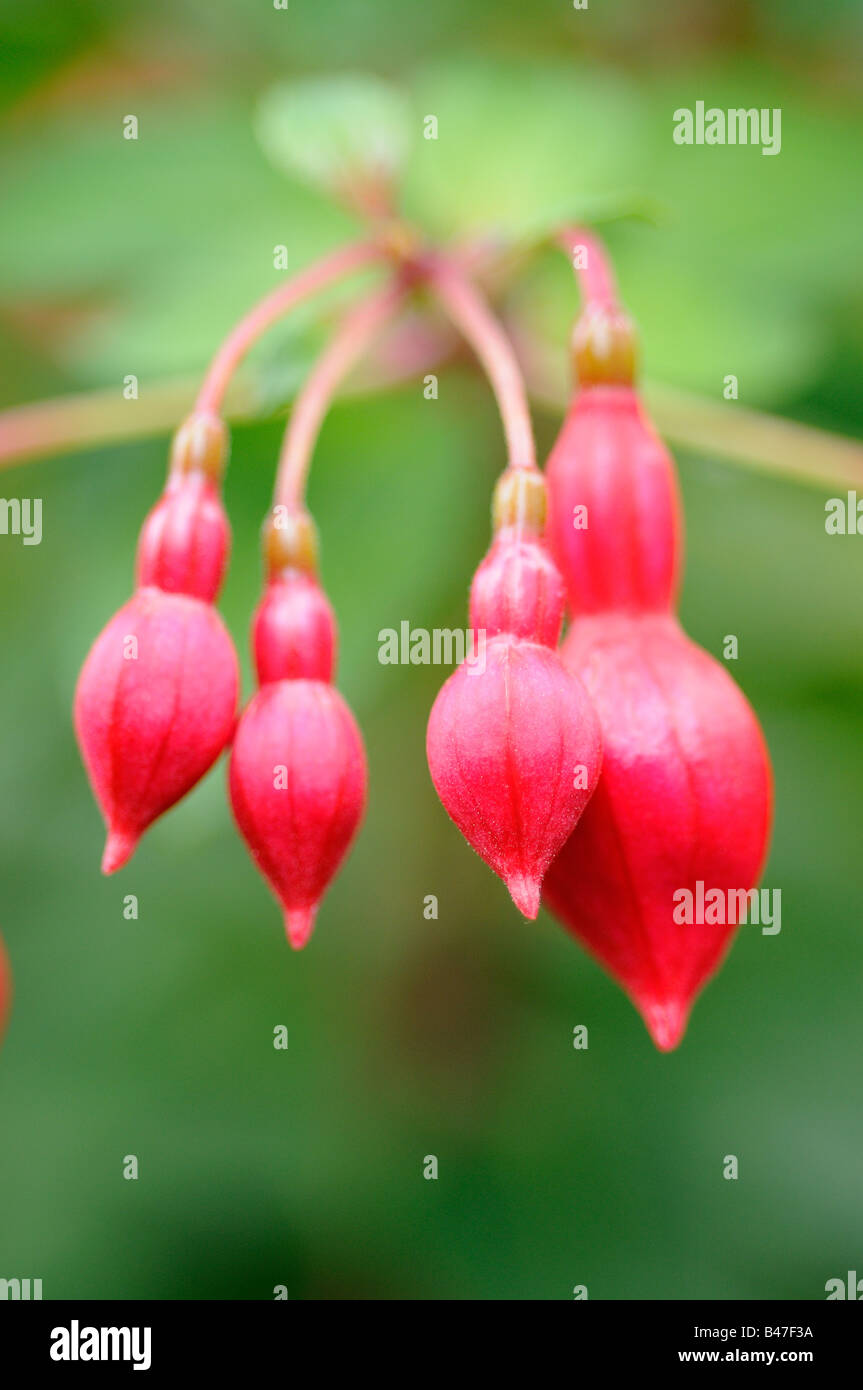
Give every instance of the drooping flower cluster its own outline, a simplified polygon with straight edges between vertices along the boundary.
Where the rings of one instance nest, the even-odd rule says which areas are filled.
[[[429,253],[409,237],[398,254],[385,238],[383,252],[404,258],[390,284],[350,312],[310,375],[288,426],[264,540],[266,583],[251,629],[259,689],[237,720],[238,670],[232,642],[214,608],[229,550],[229,527],[218,491],[228,434],[216,411],[233,366],[274,312],[372,253],[344,255],[268,298],[240,324],[215,360],[197,409],[175,437],[167,486],[140,533],[136,592],[98,637],[83,667],[76,694],[75,723],[87,771],[109,829],[102,869],[109,873],[125,864],[148,825],[189,791],[233,740],[228,789],[235,819],[255,863],[283,909],[288,940],[299,949],[310,937],[319,903],[351,846],[365,811],[366,758],[356,722],[332,682],[337,648],[334,615],[318,580],[316,536],[301,499],[314,439],[336,384],[415,282],[426,279],[489,373],[503,419],[510,461],[495,491],[493,543],[474,576],[469,605],[474,652],[446,680],[429,717],[426,752],[434,785],[454,824],[506,885],[521,913],[535,919],[542,899],[623,985],[639,1008],[659,1049],[669,1050],[681,1039],[695,995],[720,964],[737,921],[731,912],[693,924],[674,912],[681,894],[715,890],[735,897],[755,885],[766,853],[771,814],[770,762],[755,715],[725,669],[686,637],[675,614],[682,527],[674,468],[636,393],[634,328],[619,308],[601,258],[573,338],[577,389],[544,479],[538,472],[526,393],[509,339],[455,259]],[[4,961],[0,957],[0,1027],[4,1004]],[[572,622],[558,651],[565,608]]]

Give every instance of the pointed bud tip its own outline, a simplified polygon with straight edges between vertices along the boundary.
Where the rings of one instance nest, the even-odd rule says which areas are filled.
[[[316,905],[311,907],[291,908],[286,908],[284,912],[285,929],[289,943],[294,950],[301,950],[307,943],[312,933],[317,909]]]
[[[110,830],[107,839],[102,859],[101,870],[103,874],[110,875],[124,866],[132,856],[137,846],[140,836],[136,833]]]
[[[688,1009],[679,1002],[673,1000],[662,1003],[655,1003],[639,1006],[648,1031],[657,1049],[663,1052],[669,1052],[675,1049],[683,1038],[688,1021]]]
[[[517,873],[507,877],[505,882],[514,903],[523,916],[531,920],[535,920],[539,912],[541,892],[541,879],[523,874]]]

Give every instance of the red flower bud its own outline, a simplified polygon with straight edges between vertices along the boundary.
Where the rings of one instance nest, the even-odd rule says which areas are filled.
[[[12,979],[11,968],[2,937],[0,937],[0,1042],[2,1042],[11,1008],[12,994]]]
[[[258,867],[283,907],[289,942],[299,950],[310,936],[319,902],[345,856],[360,823],[365,806],[367,774],[361,737],[351,714],[338,691],[323,681],[297,679],[266,683],[243,712],[238,725],[230,760],[230,796],[236,821]]]
[[[180,426],[172,442],[169,477],[163,494],[146,519],[139,540],[136,571],[137,587],[155,586],[167,592],[184,593],[212,603],[221,588],[230,546],[230,530],[218,490],[219,481],[228,453],[228,429],[218,416],[195,412]]]
[[[109,829],[101,869],[108,874],[120,868],[131,856],[140,837],[152,821],[183,797],[209,769],[230,740],[236,712],[239,678],[236,655],[228,633],[210,603],[220,588],[229,546],[229,527],[216,486],[227,452],[227,429],[218,417],[195,413],[180,427],[173,441],[169,479],[162,497],[146,519],[139,540],[137,564],[138,590],[98,636],[83,666],[76,691],[74,717],[77,736],[91,784]]]
[[[253,648],[259,684],[287,679],[306,678],[327,683],[332,679],[335,661],[336,631],[332,609],[320,586],[311,575],[294,568],[270,580],[253,620]]]
[[[229,788],[235,820],[256,864],[282,906],[289,943],[298,950],[309,940],[319,902],[344,858],[363,818],[368,774],[361,736],[345,701],[331,685],[336,639],[333,612],[314,575],[314,533],[308,516],[292,517],[292,528],[284,534],[271,527],[264,536],[271,577],[253,624],[253,646],[261,688],[239,718],[230,761]]]
[[[577,393],[548,461],[549,515],[549,543],[565,582],[568,601],[574,616],[613,609],[620,611],[667,611],[676,594],[679,562],[679,506],[676,481],[670,457],[644,415],[636,393],[630,386],[599,384]]]
[[[139,539],[136,574],[138,587],[155,586],[166,592],[184,593],[212,603],[220,590],[227,562],[230,540],[230,529],[216,486],[205,475],[198,473],[171,477],[163,494],[146,519]]]
[[[436,699],[428,724],[427,755],[433,783],[447,812],[475,850],[506,883],[517,907],[530,919],[538,914],[542,877],[574,827],[596,785],[602,756],[598,722],[582,685],[566,673],[551,646],[558,638],[562,616],[562,584],[540,538],[544,507],[544,489],[540,475],[506,473],[498,486],[494,512],[499,531],[473,582],[470,614],[477,641],[475,655],[452,673]]]
[[[142,833],[161,814],[183,797],[209,769],[230,740],[236,711],[239,676],[233,644],[217,612],[198,599],[153,588],[140,589],[109,622],[90,650],[78,681],[74,714],[76,731],[93,790],[105,818],[109,833],[102,864],[103,873],[112,873],[130,858]]]
[[[546,646],[502,635],[486,643],[484,670],[464,663],[448,678],[433,706],[428,726],[427,755],[433,783],[446,810],[473,848],[505,882],[518,909],[529,919],[538,916],[542,878],[577,822],[596,785],[602,756],[598,723],[583,688],[565,672],[556,654]]]
[[[735,902],[756,883],[765,858],[771,814],[771,779],[766,747],[753,711],[726,671],[684,635],[672,610],[679,566],[680,522],[673,463],[647,421],[632,386],[632,332],[625,317],[609,306],[589,306],[575,334],[576,362],[582,384],[552,453],[548,470],[553,547],[565,579],[573,620],[561,653],[566,667],[583,680],[599,715],[605,751],[598,789],[578,827],[547,874],[545,889],[547,904],[619,980],[637,1005],[658,1048],[669,1051],[682,1038],[694,997],[722,961],[738,920]],[[699,883],[735,907],[689,923],[678,910],[683,894],[695,894]]]
[[[535,538],[521,536],[513,527],[499,533],[475,574],[471,590],[470,623],[475,632],[483,632],[490,638],[504,633],[537,641],[552,648],[559,638],[564,608],[564,589],[559,571],[544,545]]]
[[[763,736],[748,702],[724,668],[687,638],[671,615],[637,619],[605,614],[574,623],[562,650],[565,664],[583,679],[599,716],[604,742],[603,771],[595,794],[577,830],[550,869],[544,887],[546,903],[620,981],[638,1007],[658,1048],[672,1050],[682,1037],[694,997],[723,960],[738,920],[687,922],[675,910],[682,889],[697,894],[697,887],[747,890],[757,881],[765,858],[770,818],[770,770]]]

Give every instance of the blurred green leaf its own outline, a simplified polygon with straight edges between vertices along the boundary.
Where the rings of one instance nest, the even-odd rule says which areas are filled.
[[[422,117],[436,117],[437,137],[420,140],[408,174],[406,199],[411,214],[439,235],[468,234],[485,229],[525,237],[563,216],[588,216],[595,206],[638,198],[647,190],[641,178],[641,151],[644,114],[640,97],[634,86],[608,72],[599,73],[586,65],[461,59],[423,70],[413,82],[414,102]]]
[[[275,165],[326,193],[340,197],[366,185],[374,187],[391,185],[401,173],[411,141],[411,120],[408,104],[400,91],[368,75],[345,75],[281,84],[261,97],[255,125],[260,144]]]

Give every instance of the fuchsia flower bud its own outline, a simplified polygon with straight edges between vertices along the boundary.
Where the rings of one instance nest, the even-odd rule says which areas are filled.
[[[179,428],[172,450],[172,465],[165,491],[145,521],[139,541],[137,559],[137,587],[154,586],[166,592],[184,593],[212,603],[221,588],[230,548],[230,529],[218,491],[218,482],[227,450],[227,430],[219,417],[194,414]]]
[[[261,685],[282,680],[305,678],[329,683],[333,677],[336,655],[336,626],[331,606],[315,577],[298,569],[289,569],[275,575],[268,584],[253,621],[253,648],[258,680]]]
[[[738,917],[725,911],[717,921],[685,922],[675,910],[684,892],[719,889],[727,903],[731,891],[745,892],[757,882],[765,857],[771,817],[771,780],[767,751],[754,713],[726,670],[687,638],[672,611],[681,542],[674,466],[647,421],[632,385],[633,355],[631,329],[618,311],[590,305],[576,333],[576,365],[582,385],[549,460],[553,547],[566,582],[573,621],[562,650],[564,665],[583,680],[600,718],[604,748],[602,777],[584,818],[549,871],[544,888],[547,904],[623,985],[639,1009],[658,1048],[669,1051],[681,1040],[695,995],[719,965],[731,941]],[[586,505],[586,526],[573,527],[574,509]]]
[[[581,675],[599,716],[605,749],[602,777],[584,819],[550,869],[545,884],[545,901],[621,982],[641,1012],[658,1048],[669,1051],[682,1037],[693,998],[722,962],[734,931],[734,921],[681,922],[675,918],[680,889],[695,893],[698,880],[710,889],[749,889],[763,868],[770,817],[769,764],[760,728],[745,697],[724,669],[685,636],[672,614],[634,619],[626,615],[605,615],[575,621],[562,650],[565,666]]]
[[[474,632],[484,632],[487,638],[505,635],[522,638],[553,648],[559,638],[563,614],[564,594],[560,573],[545,546],[534,537],[527,537],[516,527],[506,526],[496,535],[489,551],[477,570],[472,584],[470,600],[470,624]]]
[[[113,873],[130,858],[141,835],[156,818],[182,798],[208,770],[227,745],[233,729],[238,690],[238,669],[233,645],[217,613],[207,604],[182,594],[167,594],[156,588],[140,589],[107,625],[90,650],[78,682],[75,705],[75,726],[86,768],[109,831],[102,866],[104,873]]]
[[[566,584],[568,604],[575,616],[610,610],[635,612],[667,610],[676,597],[681,545],[678,490],[672,461],[644,413],[638,395],[630,384],[600,381],[576,394],[548,461],[546,476],[549,490],[549,542]]]
[[[206,599],[215,598],[226,560],[229,531],[214,483],[225,455],[225,427],[213,417],[192,417],[176,436],[166,493],[145,523],[139,547],[139,588],[130,601],[114,616],[92,646],[79,677],[75,700],[75,728],[93,790],[109,828],[102,872],[113,873],[129,859],[147,826],[188,792],[222,753],[233,732],[239,681],[236,654],[224,624]]]
[[[283,907],[289,944],[299,950],[309,939],[320,900],[344,858],[361,822],[366,802],[367,770],[361,735],[345,702],[331,684],[336,643],[335,624],[330,606],[315,578],[314,532],[309,517],[295,516],[289,529],[268,528],[266,540],[270,580],[254,621],[253,646],[261,688],[240,716],[230,759],[229,791],[236,822],[258,868]]]
[[[447,679],[434,704],[428,725],[427,752],[432,780],[447,812],[472,846],[507,885],[518,909],[529,918],[536,918],[544,874],[576,824],[596,785],[602,755],[598,723],[582,685],[565,672],[552,646],[559,634],[563,611],[562,584],[540,539],[544,515],[544,485],[538,473],[504,473],[496,495],[497,537],[478,571],[472,592],[471,621],[479,641],[491,634],[482,651],[484,662],[465,662]]]
[[[188,477],[170,484],[145,521],[138,545],[136,577],[138,587],[156,587],[166,592],[185,593],[211,603],[220,590],[226,566],[229,544],[229,529],[224,511],[213,483],[201,477]]]

